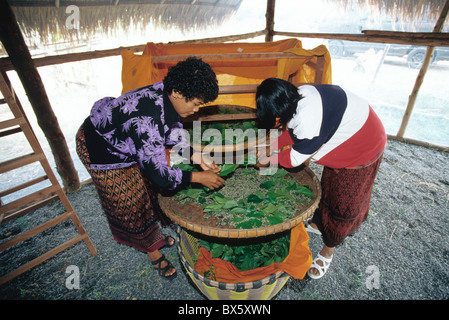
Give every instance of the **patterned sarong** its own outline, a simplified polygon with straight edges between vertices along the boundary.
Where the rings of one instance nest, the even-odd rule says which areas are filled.
[[[151,184],[142,174],[142,172],[137,164],[124,168],[104,170],[96,170],[90,168],[90,160],[85,141],[84,132],[81,127],[77,133],[76,140],[77,152],[80,159],[88,171],[97,190],[100,200],[108,221],[113,237],[117,242],[131,246],[144,252],[151,252],[161,248],[164,244],[164,235],[162,235],[158,221],[165,225],[171,223],[163,213],[159,206],[157,198],[157,193],[153,191]]]
[[[322,197],[319,205],[311,221],[316,224],[323,236],[323,241],[326,246],[330,247],[334,247],[342,243],[345,238],[355,232],[367,218],[369,210],[372,191],[374,183],[380,164],[382,160],[382,155],[378,159],[371,164],[362,168],[354,169],[332,169],[325,166],[321,177]]]

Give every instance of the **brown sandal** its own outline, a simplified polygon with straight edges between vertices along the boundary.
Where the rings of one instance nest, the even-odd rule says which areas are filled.
[[[177,271],[175,271],[172,275],[168,276],[165,275],[168,270],[172,268],[174,269],[174,268],[170,261],[167,260],[163,254],[160,258],[155,261],[153,261],[151,262],[154,267],[160,276],[166,279],[170,280],[174,279],[177,275]],[[162,262],[163,262],[166,261],[167,263],[168,264],[164,267],[161,267]]]
[[[172,237],[168,235],[166,236],[165,236],[164,240],[165,244],[164,247],[171,247],[175,245],[176,244],[176,240]],[[174,240],[173,241],[172,245],[171,243],[170,245],[170,239]]]

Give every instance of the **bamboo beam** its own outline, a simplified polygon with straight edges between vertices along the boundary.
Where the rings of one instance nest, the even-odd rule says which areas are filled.
[[[77,191],[80,187],[80,181],[63,134],[59,126],[56,116],[53,111],[40,76],[34,64],[18,25],[15,17],[7,1],[0,1],[0,39],[9,56],[12,65],[16,71],[21,81],[36,116],[38,123],[45,135],[52,151],[56,164],[57,169],[66,188],[70,192]],[[1,73],[5,70],[0,70]]]
[[[111,49],[93,51],[61,55],[42,57],[44,58],[36,58],[32,60],[37,68],[38,67],[73,62],[83,61],[87,60],[103,58],[120,55],[123,50],[128,50],[135,53],[142,52],[147,44],[138,45]],[[265,30],[239,35],[234,35],[222,37],[199,39],[201,40],[193,40],[174,42],[167,43],[170,45],[181,44],[210,43],[217,43],[241,40],[260,36],[265,34]],[[8,71],[13,69],[10,59],[6,57],[7,58],[0,58],[0,70]]]
[[[387,135],[388,139],[395,140],[406,143],[424,147],[444,152],[449,152],[449,148],[448,146],[444,146],[433,144],[427,142],[414,139],[407,138],[391,135]]]
[[[417,97],[425,76],[429,66],[435,50],[435,46],[429,46],[426,51],[426,54],[421,68],[416,79],[414,87],[410,96],[408,102],[402,121],[401,125],[397,134],[397,136],[401,138],[403,137],[413,110]],[[441,32],[442,29],[449,10],[449,0],[447,0],[443,8],[439,18],[434,28],[433,32]]]
[[[274,25],[275,1],[277,0],[267,0],[267,8],[265,18],[266,16],[266,32],[265,41],[268,42],[273,42]]]
[[[254,38],[260,36],[264,35],[266,34],[266,30],[262,30],[258,31],[249,33],[234,35],[224,36],[218,37],[206,38],[191,40],[177,41],[173,42],[169,42],[166,44],[193,44],[200,43],[198,44],[211,43],[219,43],[236,41]]]
[[[362,34],[369,36],[382,37],[401,38],[403,37],[411,39],[428,39],[433,40],[440,39],[448,41],[449,39],[449,33],[441,32],[441,30],[436,32],[408,32],[390,31],[368,30],[361,30]]]
[[[71,62],[75,62],[88,60],[108,57],[120,55],[121,51],[125,50],[129,50],[133,52],[141,52],[145,49],[145,45],[136,45],[138,46],[122,47],[111,49],[77,53],[61,55],[49,56],[41,58],[34,58],[33,62],[36,67],[40,67],[44,66],[53,65]],[[8,71],[14,69],[14,68],[9,58],[0,58],[0,70]]]
[[[382,43],[399,44],[423,46],[442,46],[449,47],[449,38],[448,33],[435,33],[432,37],[430,33],[420,33],[400,32],[392,31],[387,34],[377,33],[380,31],[372,30],[363,30],[361,34],[349,34],[327,33],[302,33],[290,32],[274,31],[274,35],[278,36],[282,36],[302,38],[333,39],[342,40],[363,42]]]

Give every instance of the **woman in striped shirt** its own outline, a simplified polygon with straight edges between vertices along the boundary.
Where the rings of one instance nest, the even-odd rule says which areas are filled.
[[[269,149],[268,154],[259,154],[259,166],[278,165],[287,168],[297,167],[310,160],[325,167],[321,176],[322,198],[312,220],[306,223],[306,229],[310,232],[322,234],[324,246],[313,262],[307,274],[314,279],[321,278],[326,272],[332,260],[335,248],[349,235],[355,232],[367,218],[373,186],[387,140],[385,130],[377,115],[365,100],[336,85],[303,85],[298,88],[289,82],[281,79],[270,78],[263,81],[258,88],[256,96],[257,114],[262,127],[271,128],[277,126],[282,129],[282,133]]]

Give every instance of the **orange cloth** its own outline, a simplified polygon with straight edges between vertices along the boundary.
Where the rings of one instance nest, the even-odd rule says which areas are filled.
[[[201,275],[210,270],[210,266],[214,266],[216,281],[227,283],[232,283],[249,282],[259,280],[279,271],[283,271],[296,279],[303,279],[312,262],[312,255],[308,245],[309,237],[302,222],[291,230],[289,254],[282,263],[273,263],[268,266],[245,271],[241,271],[231,263],[218,258],[212,258],[211,253],[201,246],[199,250],[200,254],[194,268]]]
[[[273,42],[251,43],[220,43],[198,44],[164,44],[147,43],[143,53],[139,55],[126,50],[122,52],[123,65],[122,70],[122,93],[150,84],[162,81],[168,71],[169,67],[177,62],[168,62],[152,63],[151,58],[155,56],[174,55],[182,55],[234,53],[251,53],[288,52],[307,57],[300,59],[255,59],[215,60],[207,61],[216,73],[220,86],[227,85],[260,84],[264,79],[271,77],[278,77],[286,80],[290,79],[294,82],[313,83],[315,79],[315,71],[316,55],[324,55],[325,59],[322,83],[331,83],[331,64],[330,55],[326,47],[322,45],[310,50],[303,49],[300,40],[292,38]],[[221,95],[210,104],[226,104],[247,106],[255,108],[255,93],[250,94],[233,94]]]

